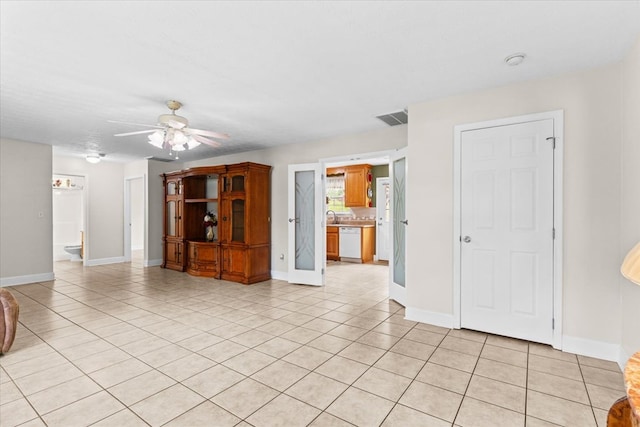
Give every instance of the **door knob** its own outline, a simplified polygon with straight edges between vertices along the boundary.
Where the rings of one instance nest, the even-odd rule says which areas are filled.
[[[290,223],[296,221],[294,222],[299,223],[299,218],[289,218],[288,220]]]
[[[467,243],[471,242],[471,237],[469,236],[464,236],[463,240],[466,244]]]
[[[404,224],[404,225],[408,225],[408,220],[401,220],[400,222]]]

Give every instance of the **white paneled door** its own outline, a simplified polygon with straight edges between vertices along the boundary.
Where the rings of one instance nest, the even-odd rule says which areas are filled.
[[[460,195],[461,231],[460,279],[461,327],[544,343],[553,343],[553,305],[554,285],[553,281],[554,195],[554,134],[553,119],[464,131],[461,135],[461,191]]]
[[[324,202],[324,189],[320,164],[300,164],[288,166],[288,282],[293,283],[315,285],[324,285],[324,271],[326,262],[325,253]]]
[[[376,233],[376,254],[377,260],[384,261],[389,261],[390,231],[390,213],[391,209],[390,198],[390,181],[388,177],[376,178],[376,222],[377,226]]]

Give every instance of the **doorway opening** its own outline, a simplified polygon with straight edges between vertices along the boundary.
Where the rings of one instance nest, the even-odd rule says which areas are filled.
[[[388,190],[390,152],[376,152],[349,156],[321,159],[320,163],[325,174],[326,207],[325,212],[326,236],[325,255],[328,271],[328,277],[332,277],[334,271],[346,272],[367,271],[368,266],[372,266],[371,271],[379,272],[381,267],[388,278],[389,219],[388,212],[390,194]],[[363,195],[361,201],[357,202],[350,201],[353,192],[348,186],[358,186],[358,191]],[[368,236],[373,236],[373,240],[367,243]],[[347,177],[352,171],[355,178]],[[364,177],[360,182],[359,176]]]
[[[86,183],[86,177],[82,175],[62,174],[52,174],[52,210],[53,232],[53,255],[54,261],[69,261],[85,263],[87,243],[86,224],[86,199],[85,195]]]
[[[145,192],[146,184],[144,175],[133,177],[125,178],[124,193],[124,261],[140,263],[146,265],[147,256],[146,249],[146,201]]]

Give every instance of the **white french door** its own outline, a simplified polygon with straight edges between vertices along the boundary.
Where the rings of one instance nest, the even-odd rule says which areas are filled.
[[[554,126],[552,118],[536,121],[461,131],[460,142],[460,279],[461,327],[544,343],[553,343],[554,281]]]
[[[326,234],[324,224],[324,187],[322,178],[323,172],[319,163],[289,165],[288,173],[288,281],[292,283],[315,285],[324,285],[324,273],[326,261],[324,246]]]
[[[389,298],[394,300],[406,307],[406,235],[409,222],[406,216],[406,200],[407,178],[408,163],[407,162],[407,148],[402,148],[390,155],[389,175],[390,177],[390,198],[391,202],[390,219],[391,225],[390,229],[391,237],[391,257],[389,264]]]

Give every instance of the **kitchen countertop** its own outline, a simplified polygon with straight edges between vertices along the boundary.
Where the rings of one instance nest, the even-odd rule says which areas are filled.
[[[366,228],[375,227],[375,224],[349,223],[329,223],[328,222],[327,227],[343,227],[362,228]]]

